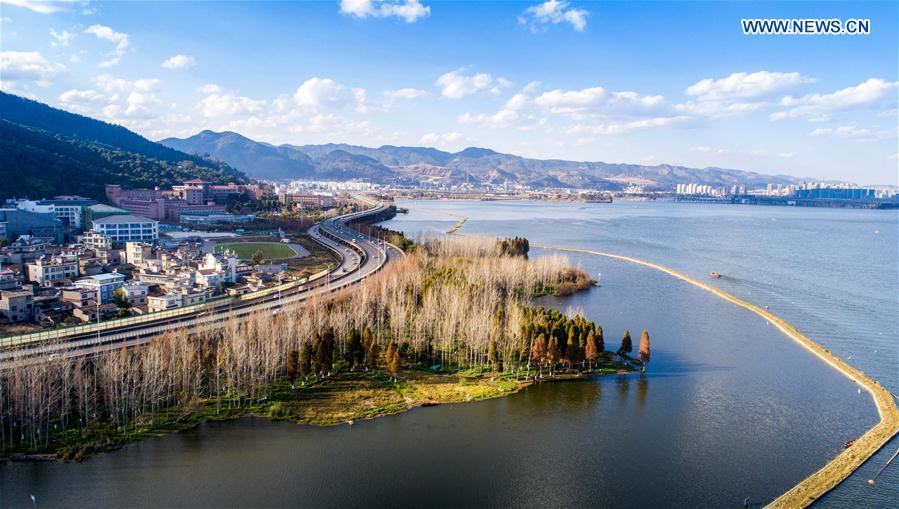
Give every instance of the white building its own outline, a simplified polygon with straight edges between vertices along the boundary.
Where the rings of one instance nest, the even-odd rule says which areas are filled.
[[[101,218],[93,221],[92,230],[105,236],[110,238],[113,242],[151,242],[157,240],[159,235],[158,221],[139,216],[131,215],[114,215]]]
[[[152,245],[142,242],[126,242],[125,248],[126,262],[138,266],[145,264],[148,260],[152,259]]]
[[[195,278],[198,285],[205,288],[209,288],[218,289],[225,281],[225,274],[221,271],[213,269],[200,269],[196,271]]]
[[[157,312],[177,308],[181,306],[181,295],[175,292],[168,292],[161,295],[152,295],[147,298],[149,312]]]
[[[42,257],[27,265],[27,280],[38,283],[41,286],[50,286],[55,282],[68,279],[73,280],[79,276],[79,268],[77,256],[72,255],[62,255],[52,258]]]
[[[148,304],[149,286],[148,284],[136,281],[130,281],[121,287],[124,295],[133,306],[143,306]]]
[[[220,254],[207,253],[199,267],[200,270],[214,270],[224,273],[224,282],[235,283],[237,280],[237,269],[239,261],[236,255],[232,251]]]

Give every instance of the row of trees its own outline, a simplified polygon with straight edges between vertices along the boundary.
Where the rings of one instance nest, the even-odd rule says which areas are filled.
[[[48,449],[64,429],[85,430],[101,424],[125,431],[147,427],[178,412],[191,413],[203,404],[221,408],[239,408],[270,395],[276,380],[326,376],[339,368],[356,369],[387,367],[396,377],[402,362],[453,365],[465,369],[493,370],[525,374],[535,362],[539,369],[593,364],[604,349],[602,327],[579,316],[565,316],[553,310],[527,307],[536,289],[559,284],[571,269],[563,256],[548,256],[529,261],[519,257],[499,256],[494,248],[478,248],[496,242],[467,237],[430,241],[412,255],[391,265],[364,285],[326,299],[312,299],[275,315],[261,313],[240,321],[233,319],[215,323],[202,330],[169,332],[140,348],[122,348],[75,360],[60,355],[44,362],[0,368],[0,451]]]

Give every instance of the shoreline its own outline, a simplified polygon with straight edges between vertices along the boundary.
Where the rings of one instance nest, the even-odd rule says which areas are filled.
[[[53,452],[33,452],[0,457],[0,463],[78,462],[100,454],[110,453],[144,440],[191,430],[205,422],[224,422],[250,417],[266,419],[272,422],[288,422],[294,425],[329,427],[343,425],[353,425],[355,421],[364,421],[397,415],[419,408],[434,406],[470,403],[514,395],[537,383],[580,382],[611,375],[637,375],[640,371],[616,360],[610,354],[603,368],[598,366],[589,372],[562,373],[537,379],[536,375],[521,379],[510,374],[502,375],[486,372],[473,374],[462,371],[439,373],[429,372],[421,368],[405,369],[400,374],[405,376],[394,383],[385,371],[357,372],[343,372],[330,377],[312,381],[308,386],[290,390],[295,398],[274,398],[235,408],[223,408],[212,414],[217,402],[213,399],[196,402],[192,410],[173,408],[169,412],[181,415],[160,426],[119,436],[116,441],[92,442],[58,448]],[[318,389],[331,394],[330,401],[316,398]],[[356,386],[334,389],[335,385],[354,383]],[[278,388],[286,393],[288,385],[283,381]],[[369,402],[375,398],[381,405],[374,406]],[[306,406],[314,400],[316,407]],[[373,394],[379,390],[387,394]]]
[[[533,247],[550,250],[588,254],[615,259],[655,269],[694,285],[762,317],[791,339],[795,341],[869,393],[877,409],[880,421],[857,439],[853,445],[839,454],[822,467],[789,490],[767,504],[766,507],[777,508],[807,507],[840,484],[899,433],[899,410],[896,406],[892,393],[859,370],[850,365],[819,344],[808,338],[788,322],[768,311],[715,287],[666,266],[627,256],[591,250],[534,244]]]

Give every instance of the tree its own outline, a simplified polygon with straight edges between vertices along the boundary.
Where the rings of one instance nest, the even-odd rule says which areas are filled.
[[[588,362],[589,369],[592,370],[592,365],[593,361],[597,359],[599,352],[597,344],[593,330],[590,330],[587,336],[585,348],[585,355]]]
[[[579,359],[579,350],[575,331],[573,325],[569,329],[565,354],[566,360],[570,369]]]
[[[388,346],[385,354],[385,358],[388,370],[392,374],[395,380],[400,368],[400,362],[399,349],[395,342],[391,342]]]
[[[491,366],[491,370],[496,371],[497,358],[496,345],[496,341],[490,341],[488,348],[488,355],[487,353],[488,361]]]
[[[641,340],[638,352],[638,357],[642,363],[642,371],[646,372],[645,371],[646,365],[650,359],[650,341],[649,337],[648,332],[644,329],[641,336]]]
[[[365,356],[365,351],[363,345],[362,338],[357,329],[354,328],[349,331],[346,349],[346,353],[347,361],[349,362],[354,366],[362,364]]]
[[[628,353],[632,352],[632,342],[629,330],[625,330],[618,353],[621,356]]]
[[[538,369],[542,377],[542,366],[547,347],[545,337],[543,333],[541,333],[534,342],[531,353],[531,360],[538,365]]]
[[[301,345],[299,355],[299,366],[300,372],[303,376],[307,376],[310,372],[312,367],[312,356],[308,342],[304,341]]]
[[[560,351],[558,338],[556,336],[552,336],[549,342],[547,353],[546,357],[550,367],[550,376],[553,376],[554,370],[553,370],[555,363],[559,361],[561,357],[561,351]]]
[[[596,331],[595,335],[596,339],[598,352],[601,353],[605,351],[604,339],[602,326],[598,324],[596,326]]]
[[[265,262],[265,256],[261,249],[257,249],[253,254],[251,258],[251,260],[253,264],[257,265],[261,264]]]
[[[333,331],[329,326],[323,330],[317,353],[317,358],[318,370],[321,372],[330,372],[333,362],[334,343],[335,344]]]
[[[299,352],[296,350],[292,350],[288,352],[286,363],[287,379],[292,383],[297,377],[299,369]]]
[[[119,308],[124,309],[129,309],[131,306],[131,304],[127,297],[123,288],[118,288],[113,294],[113,299],[115,303]]]
[[[365,351],[367,365],[372,369],[377,367],[378,358],[380,354],[380,350],[377,339],[373,334],[369,327],[366,327],[363,333],[363,344],[367,345]]]

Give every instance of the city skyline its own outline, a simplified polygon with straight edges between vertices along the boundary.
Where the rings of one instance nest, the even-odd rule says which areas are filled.
[[[536,158],[721,167],[863,184],[896,184],[896,6],[892,4],[827,5],[785,4],[742,5],[664,4],[646,14],[639,5],[572,2],[466,4],[420,1],[217,4],[42,2],[4,0],[2,12],[2,88],[61,108],[123,125],[155,140],[170,136],[185,137],[205,129],[232,130],[262,142],[295,144],[341,142],[365,145],[424,145],[452,151],[473,145]],[[864,36],[745,36],[740,29],[740,18],[871,18],[871,34]]]

